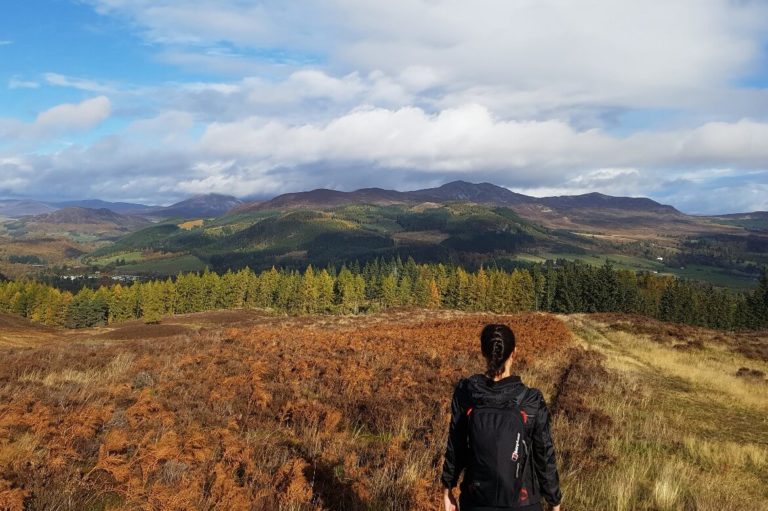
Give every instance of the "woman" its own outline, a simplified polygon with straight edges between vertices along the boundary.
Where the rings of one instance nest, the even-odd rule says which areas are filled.
[[[560,509],[561,494],[553,444],[550,434],[549,417],[545,401],[539,390],[525,386],[519,376],[512,375],[511,369],[515,354],[515,336],[508,326],[501,324],[489,324],[481,332],[481,351],[487,362],[486,374],[477,374],[459,381],[454,391],[451,408],[452,413],[441,481],[444,486],[444,505],[446,511],[456,511],[458,506],[452,489],[457,485],[460,474],[464,471],[458,505],[461,511],[542,510],[540,500],[544,499],[556,511]]]

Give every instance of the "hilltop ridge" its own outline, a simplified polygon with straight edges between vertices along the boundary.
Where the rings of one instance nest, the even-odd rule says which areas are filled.
[[[506,188],[490,183],[472,183],[461,180],[456,180],[437,187],[407,191],[401,191],[378,188],[365,188],[347,192],[321,188],[307,191],[282,194],[270,200],[264,201],[244,202],[235,207],[230,213],[310,208],[328,208],[351,204],[363,203],[379,205],[396,204],[413,204],[421,202],[446,202],[461,201],[486,205],[513,206],[525,204],[537,204],[560,209],[583,208],[600,208],[681,213],[671,206],[661,204],[648,198],[615,197],[594,192],[582,195],[549,197],[538,198],[514,192]]]

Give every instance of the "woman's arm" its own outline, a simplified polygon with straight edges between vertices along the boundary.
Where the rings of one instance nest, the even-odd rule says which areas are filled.
[[[543,396],[539,391],[539,398],[533,432],[533,452],[535,473],[544,498],[555,510],[559,509],[559,505],[562,498],[553,442],[551,437],[550,424],[550,419],[546,403]]]
[[[454,391],[451,406],[451,420],[450,422],[441,480],[445,489],[452,489],[457,485],[459,477],[466,465],[466,459],[468,446],[467,441],[467,426],[466,413],[462,397],[463,391],[464,380],[461,380],[457,385]]]

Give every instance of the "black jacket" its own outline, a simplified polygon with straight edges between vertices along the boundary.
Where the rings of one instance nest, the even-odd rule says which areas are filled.
[[[524,475],[527,479],[523,483],[529,490],[527,504],[532,504],[540,501],[542,497],[551,505],[560,504],[561,493],[553,443],[551,438],[549,416],[546,404],[542,394],[538,389],[528,388],[526,392],[522,392],[525,387],[519,376],[510,376],[495,382],[484,374],[477,374],[459,381],[454,391],[451,407],[451,419],[441,480],[445,487],[452,488],[457,485],[460,474],[466,468],[469,448],[467,430],[467,411],[472,408],[479,397],[494,399],[513,399],[522,395],[520,406],[530,419],[526,427],[531,427],[533,470]],[[461,486],[463,496],[468,493],[466,489],[469,483],[466,476]]]

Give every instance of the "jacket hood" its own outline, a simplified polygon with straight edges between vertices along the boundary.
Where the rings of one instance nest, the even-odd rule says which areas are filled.
[[[517,397],[524,387],[519,375],[512,375],[495,381],[484,374],[476,374],[468,378],[468,382],[467,389],[475,402],[483,402],[489,404],[507,402]]]

